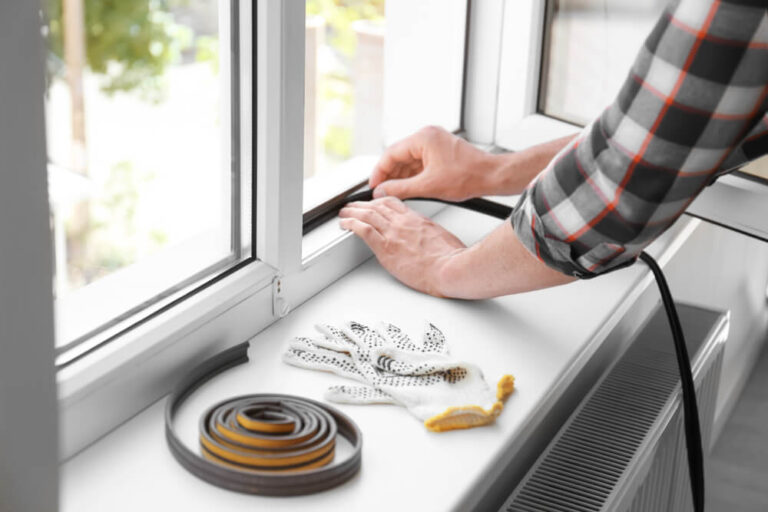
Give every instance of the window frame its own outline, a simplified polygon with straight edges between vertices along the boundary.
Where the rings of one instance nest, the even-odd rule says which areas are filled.
[[[255,204],[253,189],[253,180],[245,180],[241,162],[249,162],[250,152],[241,148],[241,140],[250,137],[250,115],[244,115],[240,107],[241,97],[240,63],[233,60],[240,52],[241,39],[237,22],[241,0],[219,2],[219,34],[224,44],[219,50],[222,77],[227,79],[226,87],[222,88],[222,101],[220,105],[222,153],[219,157],[223,180],[231,182],[231,190],[224,193],[230,200],[227,208],[221,212],[223,222],[229,224],[226,230],[212,229],[200,233],[178,245],[148,256],[55,299],[57,315],[82,312],[77,319],[57,322],[57,336],[56,351],[56,368],[61,369],[139,326],[255,260],[255,225],[245,219],[243,199],[251,199],[246,208],[252,212]],[[49,182],[55,183],[59,174],[71,172],[50,161],[48,167]],[[228,254],[214,248],[217,238],[228,230],[230,237]],[[63,236],[63,225],[52,207],[56,237]],[[116,291],[120,291],[120,301],[105,310],[98,307],[108,302]],[[243,122],[246,129],[240,133]]]
[[[231,17],[239,23],[231,29],[239,35],[239,63],[230,90],[239,91],[239,112],[240,136],[232,145],[235,161],[239,160],[241,173],[251,172],[252,197],[255,207],[252,211],[252,257],[244,260],[190,291],[172,298],[155,311],[111,336],[110,342],[91,349],[57,369],[60,425],[60,461],[70,457],[166,393],[188,365],[205,356],[212,347],[225,346],[243,341],[265,326],[272,318],[272,314],[254,316],[248,312],[259,292],[271,289],[270,284],[277,273],[274,267],[265,262],[258,236],[271,231],[265,221],[259,227],[258,220],[267,218],[266,214],[256,214],[256,208],[264,203],[258,195],[258,173],[254,172],[254,151],[258,143],[253,136],[253,119],[258,108],[252,97],[262,84],[256,84],[255,51],[260,45],[254,40],[252,28],[259,19],[250,2],[233,0],[231,4],[238,14]],[[88,425],[83,425],[82,417],[92,418]],[[234,223],[233,229],[242,229]]]
[[[257,2],[240,2],[240,47],[241,131],[252,135],[241,140],[240,155],[243,173],[251,170],[256,192],[254,217],[256,258],[208,286],[57,372],[60,426],[60,460],[68,459],[168,393],[190,367],[224,348],[246,341],[372,256],[370,249],[350,232],[343,232],[331,221],[314,232],[311,240],[302,234],[303,150],[304,117],[305,0],[261,0]],[[478,146],[488,149],[494,144],[501,25],[496,16],[506,0],[468,1],[461,135]],[[434,203],[411,203],[416,210],[431,217],[444,207]],[[484,37],[489,19],[499,31],[494,37]],[[490,88],[486,81],[471,77],[482,71],[484,77],[494,77]]]
[[[582,127],[539,112],[541,85],[543,74],[547,13],[550,1],[531,0],[505,0],[501,24],[499,69],[498,74],[498,94],[495,107],[498,113],[495,126],[494,145],[509,151],[518,151],[533,145],[578,132]]]

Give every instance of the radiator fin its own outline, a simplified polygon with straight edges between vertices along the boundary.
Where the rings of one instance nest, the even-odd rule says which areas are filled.
[[[572,512],[614,510],[634,512],[674,510],[683,511],[691,508],[681,411],[678,403],[670,420],[670,411],[679,389],[678,367],[670,340],[656,336],[641,336],[592,390],[565,424],[507,501],[503,510],[510,512],[555,511]],[[708,447],[723,351],[721,345],[696,377],[704,444]],[[663,425],[661,418],[664,409],[667,418]],[[699,339],[693,349],[705,340]],[[630,474],[635,481],[629,482]]]
[[[650,350],[622,360],[592,395],[561,436],[520,492],[517,499],[508,507],[508,511],[545,510],[584,511],[599,511],[623,474],[656,418],[673,391],[677,380],[675,361],[670,361],[666,354]]]

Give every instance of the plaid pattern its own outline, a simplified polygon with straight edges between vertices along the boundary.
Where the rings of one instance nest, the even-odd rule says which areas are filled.
[[[768,152],[768,8],[768,0],[680,0],[669,5],[644,44],[615,102],[554,158],[524,192],[511,220],[521,242],[551,268],[585,279],[633,263],[643,249],[671,225],[697,195],[716,176]]]

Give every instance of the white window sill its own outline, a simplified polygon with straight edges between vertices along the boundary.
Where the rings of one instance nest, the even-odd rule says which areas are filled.
[[[243,393],[289,393],[320,399],[327,386],[340,380],[336,376],[286,366],[279,357],[292,336],[311,334],[315,322],[338,322],[348,319],[371,322],[387,320],[418,333],[424,320],[434,321],[446,334],[454,355],[479,364],[491,384],[506,372],[515,375],[517,388],[494,426],[441,434],[430,433],[404,409],[391,406],[341,406],[361,427],[364,439],[362,473],[344,486],[316,495],[286,499],[251,496],[225,491],[198,480],[177,464],[165,446],[162,399],[64,464],[61,471],[61,511],[68,512],[180,509],[191,511],[228,510],[371,510],[392,510],[387,499],[374,499],[384,489],[396,489],[399,496],[408,498],[409,509],[430,510],[469,509],[508,463],[525,465],[526,458],[518,454],[526,445],[543,443],[554,422],[544,420],[558,401],[573,390],[575,384],[599,358],[602,365],[613,358],[657,302],[657,294],[647,270],[641,265],[596,279],[549,290],[479,302],[445,300],[422,295],[399,284],[371,259],[296,309],[288,317],[271,325],[252,340],[249,363],[223,374],[191,396],[179,417],[179,431],[186,442],[195,447],[197,422],[202,409],[217,400]],[[450,207],[435,218],[469,244],[497,225],[498,221]],[[654,252],[663,264],[673,255],[699,223],[685,220],[656,243]]]

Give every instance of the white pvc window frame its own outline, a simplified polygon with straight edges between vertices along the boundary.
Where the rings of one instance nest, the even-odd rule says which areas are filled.
[[[56,366],[61,367],[110,341],[135,325],[236,266],[251,258],[250,195],[250,181],[245,175],[251,171],[250,144],[242,145],[241,140],[250,142],[250,95],[246,89],[240,95],[241,85],[248,87],[250,83],[239,79],[241,63],[232,61],[240,52],[239,27],[232,27],[232,21],[242,0],[218,1],[218,35],[223,44],[219,46],[220,94],[218,113],[220,121],[219,135],[221,144],[218,179],[222,185],[221,194],[215,198],[221,200],[216,227],[198,231],[195,235],[174,246],[148,256],[85,285],[56,296]],[[61,193],[74,173],[49,162],[48,169],[51,203],[55,205],[67,193]],[[64,236],[63,218],[53,207],[56,239]],[[56,280],[65,280],[65,261],[58,261],[57,266],[61,271]],[[54,249],[56,259],[64,259],[64,251],[60,251]],[[248,104],[240,106],[241,96]],[[86,179],[81,188],[90,187]]]
[[[188,365],[196,361],[211,345],[224,346],[245,340],[267,320],[268,315],[246,315],[247,300],[257,290],[268,288],[276,270],[262,261],[255,261],[161,313],[123,333],[57,371],[60,420],[60,458],[64,459],[72,455],[166,393]],[[253,77],[252,3],[248,1],[231,3],[238,8],[239,58],[239,78],[240,138],[237,145],[242,173],[253,172],[252,118],[254,82]],[[239,322],[229,320],[241,310],[240,318],[250,318]],[[85,416],[91,421],[82,422]]]
[[[500,33],[500,52],[498,70],[498,91],[496,106],[497,113],[494,135],[494,145],[509,151],[518,151],[534,145],[578,132],[582,127],[539,113],[538,108],[540,89],[541,69],[543,57],[546,15],[546,0],[503,0],[503,11],[500,17],[502,26]]]
[[[546,5],[544,0],[478,0],[471,2],[464,104],[464,137],[478,146],[504,151],[518,151],[537,144],[578,132],[582,127],[543,115],[537,112]]]
[[[257,260],[57,372],[60,421],[60,459],[69,458],[155,401],[165,396],[189,368],[223,349],[249,339],[371,256],[370,250],[359,239],[330,222],[308,237],[302,237],[304,102],[305,0],[263,0],[239,2],[241,121],[241,132],[255,135],[241,139],[242,170],[253,169],[256,186],[256,252]],[[498,146],[500,127],[507,127],[505,113],[500,110],[500,89],[511,76],[505,62],[504,25],[518,8],[535,15],[536,0],[470,0],[467,40],[462,122],[463,136],[480,147]],[[425,215],[432,215],[441,209],[438,204],[412,204]]]

